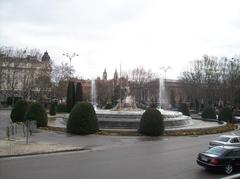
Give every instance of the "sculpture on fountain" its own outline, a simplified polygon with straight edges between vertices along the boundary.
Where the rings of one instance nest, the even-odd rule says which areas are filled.
[[[123,100],[119,99],[117,104],[116,107],[115,106],[112,110],[120,111],[121,110],[125,111],[128,110],[138,110],[137,106],[136,105],[135,99],[131,94],[129,85],[125,87],[124,92],[124,96]]]

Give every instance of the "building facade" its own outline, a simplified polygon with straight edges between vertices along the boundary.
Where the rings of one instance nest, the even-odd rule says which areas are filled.
[[[35,57],[30,56],[14,57],[7,56],[3,54],[0,54],[0,101],[5,101],[9,98],[13,98],[18,97],[31,100],[42,99],[50,98],[49,97],[51,90],[51,80],[50,82],[51,68],[50,57],[46,51],[40,61]]]

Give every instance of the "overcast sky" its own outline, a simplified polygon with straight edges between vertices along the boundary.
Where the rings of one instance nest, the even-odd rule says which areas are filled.
[[[58,64],[70,61],[61,54],[68,52],[72,53],[74,52],[80,54],[71,61],[78,74],[86,78],[101,76],[105,66],[110,78],[112,78],[114,70],[119,68],[121,63],[124,71],[132,69],[138,66],[143,66],[147,69],[151,68],[153,72],[160,74],[159,66],[169,66],[172,68],[167,73],[167,78],[177,78],[182,70],[193,60],[199,58],[205,54],[217,56],[226,56],[230,58],[235,55],[239,55],[240,45],[240,0],[235,0],[139,0],[0,0],[0,46],[11,46],[19,48],[36,48],[43,52],[47,50],[54,61]]]

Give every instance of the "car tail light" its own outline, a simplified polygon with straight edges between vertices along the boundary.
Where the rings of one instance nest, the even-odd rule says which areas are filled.
[[[216,165],[220,163],[219,159],[215,158],[212,158],[210,161],[210,163]]]

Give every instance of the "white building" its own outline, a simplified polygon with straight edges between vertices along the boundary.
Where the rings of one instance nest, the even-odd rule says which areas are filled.
[[[41,61],[34,57],[29,56],[25,57],[11,57],[1,54],[0,55],[0,101],[6,101],[8,97],[19,97],[27,99],[34,99],[38,97],[41,98],[45,98],[49,95],[50,89],[50,76],[51,72],[50,57],[46,51],[42,57]]]

